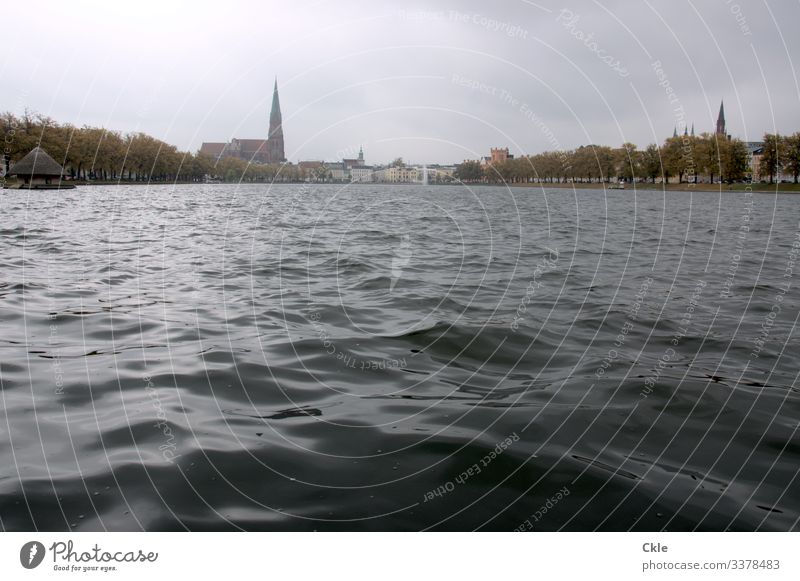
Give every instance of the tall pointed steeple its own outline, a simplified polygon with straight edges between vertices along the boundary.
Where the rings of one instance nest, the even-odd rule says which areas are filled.
[[[726,126],[724,112],[724,104],[721,100],[721,103],[719,113],[716,128],[716,133],[719,135],[726,135]]]
[[[673,137],[674,138],[678,136],[677,130],[677,126],[675,124],[674,128]]]
[[[694,137],[695,135],[694,123],[692,123],[691,132],[691,136]]]
[[[269,132],[267,142],[267,147],[268,161],[271,163],[281,163],[286,161],[284,150],[284,139],[282,127],[282,118],[279,99],[277,81],[277,76],[274,83],[273,96],[269,122]]]

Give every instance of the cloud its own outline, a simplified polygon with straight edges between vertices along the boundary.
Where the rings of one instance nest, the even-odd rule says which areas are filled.
[[[687,118],[699,131],[712,131],[720,100],[724,98],[730,133],[754,140],[766,131],[800,131],[800,94],[794,66],[799,42],[789,27],[798,19],[797,4],[699,3],[676,1],[537,2],[511,1],[496,5],[480,2],[300,2],[118,2],[55,3],[35,1],[6,6],[4,16],[10,22],[23,22],[30,13],[38,13],[36,42],[31,42],[29,27],[6,26],[1,71],[0,101],[9,109],[31,108],[65,122],[147,132],[185,149],[196,150],[202,142],[266,135],[273,78],[278,75],[289,159],[333,159],[337,153],[363,143],[368,161],[381,162],[400,156],[413,161],[452,162],[486,153],[490,146],[508,145],[517,153],[551,149],[553,134],[561,146],[660,142],[671,133],[676,122],[674,107],[654,73],[652,63],[660,60]]]

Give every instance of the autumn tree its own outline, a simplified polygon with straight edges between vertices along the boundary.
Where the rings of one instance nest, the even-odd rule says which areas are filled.
[[[657,176],[662,175],[662,168],[661,153],[659,147],[654,144],[649,144],[646,149],[641,152],[640,157],[640,162],[641,174],[644,178],[649,179],[654,183]]]
[[[480,163],[481,162],[468,160],[458,165],[454,172],[454,176],[459,180],[466,183],[480,181],[483,177],[483,169]]]
[[[665,174],[677,176],[680,184],[684,181],[684,177],[690,172],[694,173],[696,166],[692,160],[693,150],[691,138],[686,136],[680,136],[667,139],[662,149],[662,158],[664,161]]]
[[[747,174],[748,168],[748,153],[745,145],[740,139],[732,139],[721,142],[720,155],[720,170],[722,179],[729,182],[743,180]]]
[[[613,151],[616,176],[609,177],[619,177],[631,183],[640,172],[640,167],[638,154],[636,145],[631,143],[625,143],[619,148]]]
[[[763,138],[763,152],[760,163],[759,171],[761,179],[768,176],[770,184],[774,183],[774,180],[781,171],[783,164],[783,153],[784,145],[783,141],[779,135],[766,133]]]
[[[793,176],[793,182],[797,185],[800,174],[800,132],[795,132],[794,134],[784,137],[784,150],[785,162],[784,166],[785,170]]]
[[[693,148],[692,153],[695,166],[695,172],[696,176],[700,174],[708,174],[712,184],[716,175],[718,178],[721,172],[720,165],[720,141],[725,138],[714,134],[703,133],[700,137],[690,137]],[[697,181],[697,177],[695,177],[695,182]]]

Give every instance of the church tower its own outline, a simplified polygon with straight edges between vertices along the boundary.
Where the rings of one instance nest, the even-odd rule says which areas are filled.
[[[724,136],[726,135],[726,130],[724,112],[724,105],[722,101],[721,103],[717,122],[716,129],[716,134]]]
[[[272,103],[269,122],[269,131],[267,143],[267,152],[268,162],[273,163],[281,163],[286,161],[284,150],[284,139],[282,127],[282,118],[279,100],[277,82],[277,77],[275,80]]]

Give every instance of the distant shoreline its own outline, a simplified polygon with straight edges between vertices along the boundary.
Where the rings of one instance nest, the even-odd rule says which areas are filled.
[[[428,184],[429,187],[452,187],[456,186],[475,187],[549,188],[555,189],[608,190],[631,192],[642,190],[646,191],[713,192],[725,192],[780,193],[800,193],[800,184],[789,183],[773,184],[720,184],[686,183],[676,184],[646,183],[626,184],[624,189],[619,189],[612,183],[492,183],[475,182],[477,183],[464,183]],[[76,180],[66,180],[65,183],[77,186],[164,186],[187,185],[201,186],[226,185],[311,185],[334,186],[406,186],[423,185],[407,182],[390,183],[384,182],[328,182],[322,183],[296,182],[214,182],[210,183],[185,181],[155,182],[139,181],[98,181],[84,182]],[[16,190],[15,182],[6,182],[5,190]]]
[[[800,184],[789,183],[775,184],[749,184],[741,183],[733,184],[683,183],[679,184],[643,183],[626,184],[624,190],[618,191],[629,191],[646,190],[650,191],[659,190],[689,192],[693,191],[712,192],[737,192],[770,193],[800,193]],[[548,184],[536,183],[507,184],[512,187],[534,187],[580,189],[592,189],[619,190],[609,183],[558,183]],[[481,185],[502,185],[500,184],[477,184]]]

